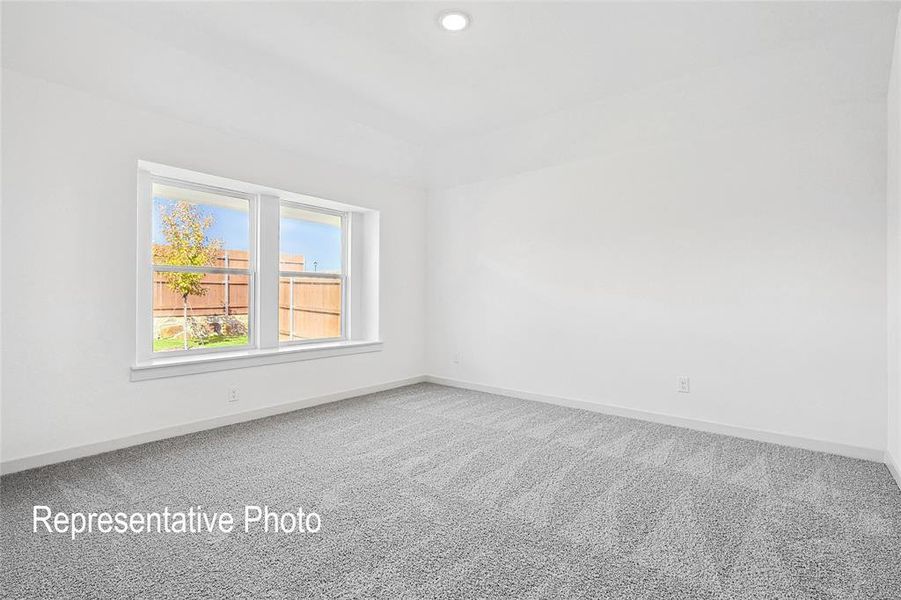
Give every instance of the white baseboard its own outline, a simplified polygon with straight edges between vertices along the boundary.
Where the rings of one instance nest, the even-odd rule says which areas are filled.
[[[413,384],[425,381],[425,376],[412,377],[290,402],[191,422],[96,443],[88,444],[0,462],[0,473],[8,474],[103,453],[141,444],[215,428],[253,420],[300,409]]]
[[[877,462],[884,462],[884,452],[880,449],[861,447],[773,432],[753,429],[689,418],[681,417],[582,400],[528,392],[437,376],[427,375],[425,380],[432,383],[569,407],[697,430],[707,432],[821,452]]]
[[[900,490],[901,488],[901,466],[895,461],[890,453],[886,450],[884,457],[884,461],[888,469],[892,475]]]
[[[187,423],[105,441],[4,461],[0,465],[0,473],[8,474],[164,439],[252,420],[426,381],[437,384],[569,407],[736,437],[885,463],[901,488],[901,470],[888,453],[881,450],[844,444],[669,415],[588,401],[534,393],[442,377],[429,375],[412,377],[320,396]]]

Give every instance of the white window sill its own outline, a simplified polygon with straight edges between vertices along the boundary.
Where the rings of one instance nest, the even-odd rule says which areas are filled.
[[[159,358],[136,364],[131,367],[131,381],[137,381],[186,375],[288,362],[318,359],[336,356],[381,351],[382,341],[339,341],[286,346],[270,349],[255,349],[230,352],[221,352],[191,356],[182,356],[167,358]]]

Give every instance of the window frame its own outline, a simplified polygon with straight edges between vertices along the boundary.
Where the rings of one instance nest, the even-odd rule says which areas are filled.
[[[187,350],[154,351],[153,346],[153,283],[149,286],[150,302],[149,319],[150,323],[149,358],[154,359],[204,355],[222,352],[229,352],[253,349],[258,347],[256,332],[257,297],[255,292],[257,267],[257,222],[259,195],[228,188],[150,173],[149,177],[150,197],[149,205],[151,213],[147,225],[150,229],[151,245],[146,259],[150,261],[150,273],[151,281],[156,272],[181,272],[205,274],[227,274],[248,276],[248,343],[240,345],[210,348],[194,348]],[[244,200],[248,201],[248,268],[204,267],[161,265],[155,263],[153,257],[152,234],[153,184],[158,184]]]
[[[379,211],[302,193],[292,192],[147,161],[138,160],[136,176],[137,210],[134,362],[131,367],[130,380],[137,381],[328,357],[382,351],[378,330],[378,295]],[[248,269],[228,268],[228,272],[248,277],[248,341],[247,345],[153,352],[153,302],[154,270],[183,270],[153,263],[153,182],[246,199],[249,211]],[[339,215],[342,219],[342,252],[341,337],[279,341],[280,213],[282,204],[316,212]],[[219,266],[183,269],[207,273],[225,270]]]
[[[346,341],[350,339],[350,287],[351,283],[349,258],[351,238],[350,225],[351,220],[349,212],[330,209],[284,198],[279,198],[279,228],[281,224],[281,207],[302,209],[310,212],[341,217],[341,271],[339,275],[325,273],[307,272],[294,272],[278,270],[279,280],[284,277],[310,277],[328,279],[339,279],[341,286],[340,327],[340,335],[336,337],[293,340],[278,340],[279,347],[290,346],[298,346],[328,342],[335,342]],[[277,269],[281,265],[280,230],[279,233],[279,251]],[[293,326],[293,315],[291,317]]]
[[[248,324],[247,343],[241,345],[211,348],[196,348],[184,350],[153,351],[153,339],[151,335],[150,350],[152,358],[191,356],[202,354],[245,350],[257,347],[255,340],[256,326],[255,319],[256,309],[255,285],[257,265],[256,238],[256,221],[258,196],[233,189],[199,183],[171,177],[150,174],[151,194],[151,212],[153,208],[152,185],[158,184],[245,200],[248,202],[248,269],[218,267],[203,267],[159,265],[153,262],[152,245],[150,250],[151,276],[158,272],[181,272],[205,274],[227,274],[248,276]],[[152,302],[153,288],[151,284],[151,309],[150,313],[151,331],[153,331],[153,311]],[[149,225],[152,227],[152,213]]]

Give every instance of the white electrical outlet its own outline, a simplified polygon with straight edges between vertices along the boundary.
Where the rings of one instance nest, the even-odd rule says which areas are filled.
[[[231,403],[238,402],[240,398],[238,390],[236,387],[230,387],[228,394],[228,402]]]
[[[688,376],[678,376],[678,384],[677,391],[680,393],[690,393],[690,380]]]
[[[453,359],[452,359],[454,364],[460,364],[462,360],[462,354],[463,353],[457,352],[453,354]]]

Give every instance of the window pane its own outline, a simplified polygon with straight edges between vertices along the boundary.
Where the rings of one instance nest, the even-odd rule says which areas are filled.
[[[153,276],[153,351],[158,352],[175,351],[233,346],[242,346],[248,344],[250,284],[248,275],[209,273],[173,273],[154,271]]]
[[[320,277],[298,276],[280,277],[279,294],[279,341],[288,341],[335,338],[342,336],[341,327],[342,285],[340,278]]]
[[[301,208],[282,205],[280,209],[280,272],[314,272],[340,274],[342,267],[342,216],[321,213]]]
[[[248,268],[248,254],[250,243],[249,200],[153,182],[153,264],[162,265],[201,266],[228,266],[236,268]]]

